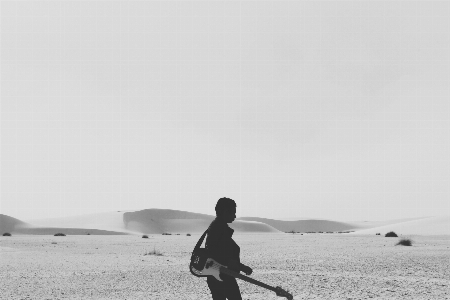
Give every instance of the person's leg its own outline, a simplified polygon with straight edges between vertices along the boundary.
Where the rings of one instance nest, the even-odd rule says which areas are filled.
[[[227,280],[226,279],[225,284],[226,285],[225,290],[226,298],[229,300],[242,300],[242,298],[239,287],[235,278],[231,278]]]
[[[212,298],[214,300],[226,300],[226,295],[224,289],[224,283],[217,280],[213,277],[209,276],[207,278],[207,283],[209,288],[211,292]]]

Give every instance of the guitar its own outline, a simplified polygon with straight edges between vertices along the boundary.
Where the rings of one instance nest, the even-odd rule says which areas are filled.
[[[192,263],[190,266],[191,273],[199,277],[214,276],[218,281],[223,281],[220,277],[220,273],[226,274],[236,278],[238,278],[248,282],[273,291],[277,294],[276,295],[281,297],[285,297],[289,300],[293,300],[293,296],[288,292],[279,287],[280,286],[274,287],[266,284],[233,271],[228,269],[227,267],[217,262],[211,258],[207,258],[204,264],[203,263],[204,260],[196,260],[194,266]]]

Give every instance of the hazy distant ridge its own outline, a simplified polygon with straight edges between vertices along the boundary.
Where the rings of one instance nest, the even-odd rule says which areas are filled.
[[[0,214],[0,234],[2,234],[5,232],[13,232],[17,230],[18,228],[27,226],[30,225],[18,219],[2,214]]]
[[[137,211],[129,212],[125,212],[123,216],[124,222],[128,222],[132,219],[140,219],[144,220],[149,219],[199,219],[214,220],[215,216],[204,214],[196,213],[185,211],[166,209],[156,209],[146,209]]]
[[[215,216],[184,211],[164,209],[146,209],[140,211],[124,213],[123,218],[125,228],[131,231],[143,233],[191,233],[197,233],[204,232],[215,217]],[[243,220],[237,220],[230,225],[237,232],[278,232],[278,230],[265,223],[255,222],[250,222]]]
[[[269,225],[281,231],[286,232],[291,231],[300,232],[337,231],[357,230],[359,226],[349,223],[325,220],[308,220],[286,221],[254,217],[242,217],[237,220],[255,221],[264,223]]]
[[[80,235],[90,233],[90,234],[105,235],[118,235],[129,234],[124,232],[111,230],[104,230],[95,228],[73,228],[61,226],[57,226],[53,227],[49,226],[37,226],[33,224],[27,223],[12,217],[6,215],[0,214],[0,235],[6,232],[20,234],[43,235],[47,235],[51,234],[62,233],[74,235]]]
[[[62,228],[54,227],[25,227],[23,228],[18,228],[13,232],[18,234],[41,235],[53,235],[57,233],[63,233],[67,235],[85,235],[89,234],[94,235],[128,235],[129,233],[117,231],[103,230],[92,228],[68,228],[60,227]]]
[[[120,234],[153,234],[170,233],[174,234],[201,233],[205,231],[215,216],[211,215],[168,209],[145,209],[137,211],[118,211],[99,213],[70,217],[35,220],[25,222],[9,216],[0,214],[0,234],[6,232],[22,234],[54,234],[59,232],[76,235],[93,234],[103,235]],[[384,221],[360,222],[345,222],[311,219],[305,220],[287,221],[264,218],[252,217],[237,218],[230,226],[237,233],[276,233],[293,231],[298,232],[321,232],[355,231],[354,234],[374,234],[379,232],[383,235],[389,231],[394,231],[399,234],[440,235],[450,235],[450,216],[430,217]]]

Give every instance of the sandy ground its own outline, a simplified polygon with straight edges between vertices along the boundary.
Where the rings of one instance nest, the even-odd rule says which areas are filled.
[[[101,236],[97,235],[56,237],[50,236],[15,235],[11,237],[0,237],[0,299],[211,299],[205,278],[196,278],[188,272],[190,253],[200,235],[195,233],[190,237],[183,235],[150,235],[148,240],[137,235],[121,236]],[[409,236],[414,242],[413,247],[395,246],[399,238],[387,238],[380,236],[363,236],[344,234],[238,234],[234,238],[241,247],[241,260],[254,269],[253,278],[274,286],[278,285],[288,290],[298,299],[450,299],[450,236]],[[243,299],[280,299],[272,292],[239,280]],[[163,256],[143,255],[155,249],[161,251]]]

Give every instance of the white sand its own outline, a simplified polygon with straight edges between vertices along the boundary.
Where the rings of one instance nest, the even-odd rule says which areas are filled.
[[[187,267],[192,249],[199,237],[215,216],[172,210],[149,209],[140,211],[110,212],[67,218],[23,221],[0,214],[0,232],[12,232],[12,237],[0,237],[0,299],[211,299],[205,281],[190,274]],[[242,261],[255,268],[253,278],[275,286],[279,285],[296,295],[295,299],[450,299],[450,217],[429,217],[378,222],[337,222],[329,220],[308,220],[286,221],[257,218],[241,218],[229,225],[235,229],[235,238],[241,247]],[[274,293],[244,282],[239,282],[245,299],[278,299]],[[394,230],[400,237],[413,238],[413,247],[395,246],[399,238],[385,238],[384,233]],[[282,231],[339,231],[354,229],[352,234],[286,234]],[[164,252],[164,256],[143,255],[154,249]],[[55,232],[63,232],[69,235],[64,237],[53,237]],[[149,234],[150,239],[141,239],[142,233]],[[161,235],[164,231],[174,235]],[[379,231],[383,236],[374,236]]]
[[[191,252],[200,234],[189,237],[185,235],[165,236],[158,234],[146,239],[136,235],[116,236],[73,236],[59,237],[49,236],[15,235],[11,237],[0,237],[0,299],[149,299],[153,300],[172,299],[211,299],[205,279],[192,276],[187,269]],[[289,290],[297,299],[450,299],[450,237],[426,236],[411,236],[415,242],[412,247],[394,246],[398,239],[377,236],[340,234],[253,234],[236,234],[235,239],[240,246],[242,261],[254,269],[253,278],[274,286],[278,285]],[[244,299],[255,300],[280,299],[272,292],[239,280]],[[163,257],[143,254],[154,249],[162,251]]]

